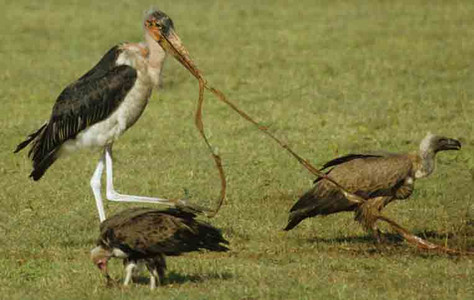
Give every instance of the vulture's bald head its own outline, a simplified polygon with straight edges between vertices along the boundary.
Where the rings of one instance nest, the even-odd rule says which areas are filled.
[[[423,153],[436,153],[440,151],[451,150],[461,150],[461,144],[458,140],[442,136],[435,135],[430,133],[428,133],[425,137],[420,144],[420,151]]]

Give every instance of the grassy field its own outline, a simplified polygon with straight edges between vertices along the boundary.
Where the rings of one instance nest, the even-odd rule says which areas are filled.
[[[15,145],[48,118],[52,106],[61,89],[88,70],[114,43],[142,40],[142,12],[153,4],[149,1],[3,1],[0,22],[0,97],[2,105],[0,113],[0,299],[419,299],[474,299],[474,266],[472,258],[420,252],[394,236],[384,245],[378,246],[347,214],[307,220],[290,233],[283,232],[289,208],[310,185],[314,178],[277,145],[208,94],[204,119],[213,144],[218,146],[225,164],[229,186],[227,202],[212,223],[221,229],[231,244],[231,253],[195,253],[168,260],[167,284],[151,292],[145,282],[126,289],[108,288],[88,256],[98,234],[98,219],[89,181],[100,154],[87,151],[59,160],[38,183],[27,178],[32,166],[24,153],[12,155]],[[172,17],[177,31],[206,78],[244,109],[293,146],[295,150],[318,166],[338,155],[368,150],[413,151],[428,131],[462,140],[463,151],[439,154],[436,172],[428,179],[418,181],[412,198],[392,204],[384,212],[407,228],[435,242],[463,249],[474,248],[473,190],[474,182],[474,1],[294,1],[165,1],[154,3]],[[194,202],[211,206],[217,198],[219,185],[216,171],[192,122],[197,96],[197,83],[183,67],[170,59],[165,67],[162,90],[154,94],[141,120],[115,144],[115,185],[120,192],[143,195],[181,197],[186,189]],[[107,202],[106,210],[110,214],[130,205]],[[112,265],[113,277],[121,278],[121,262]]]

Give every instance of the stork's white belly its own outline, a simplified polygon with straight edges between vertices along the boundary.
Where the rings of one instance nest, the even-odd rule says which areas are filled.
[[[118,108],[108,117],[104,120],[97,123],[85,129],[76,136],[76,138],[66,141],[60,149],[69,152],[74,151],[80,148],[91,148],[102,147],[113,142],[138,120],[145,108],[152,91],[152,85],[147,81],[142,81],[139,76],[134,85]]]

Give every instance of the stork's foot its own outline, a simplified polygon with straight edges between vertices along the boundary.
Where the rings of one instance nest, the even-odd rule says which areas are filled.
[[[171,200],[167,199],[151,197],[142,196],[130,195],[120,194],[118,193],[114,190],[107,190],[106,195],[107,199],[111,201],[122,202],[128,202],[149,203],[154,203],[163,204],[171,206],[175,206],[175,202]]]
[[[196,214],[206,214],[211,212],[210,210],[203,207],[189,202],[189,201],[181,199],[180,199],[175,202],[176,203],[175,206],[180,209],[184,211]]]

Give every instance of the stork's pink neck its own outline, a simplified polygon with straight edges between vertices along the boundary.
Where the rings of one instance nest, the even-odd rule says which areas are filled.
[[[156,41],[147,33],[145,33],[145,40],[148,52],[147,54],[148,66],[148,73],[152,80],[155,87],[159,85],[160,80],[160,76],[164,63],[166,57],[166,53]]]
[[[145,35],[145,39],[148,50],[148,62],[150,67],[153,68],[157,68],[161,69],[163,65],[166,54],[166,53],[156,41],[147,33]]]

